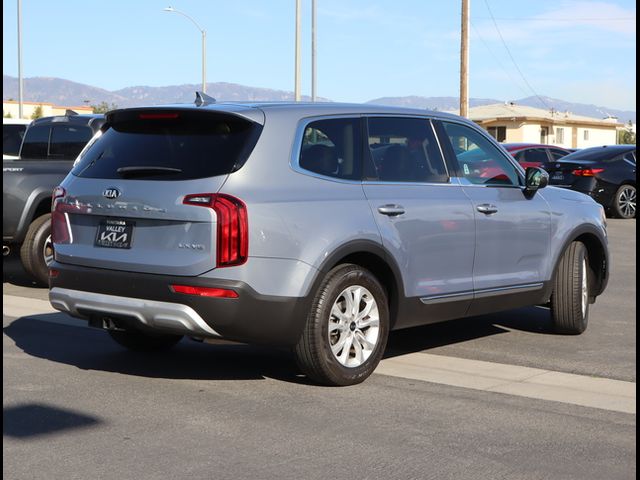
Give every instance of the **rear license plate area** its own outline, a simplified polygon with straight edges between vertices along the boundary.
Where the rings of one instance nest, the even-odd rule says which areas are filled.
[[[98,247],[112,248],[129,249],[131,248],[133,232],[135,224],[133,221],[114,219],[102,220],[98,226],[94,245]]]

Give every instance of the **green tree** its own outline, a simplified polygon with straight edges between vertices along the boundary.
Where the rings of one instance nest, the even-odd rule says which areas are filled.
[[[617,144],[636,144],[636,135],[633,131],[633,123],[629,120],[624,129],[618,130],[617,135]]]
[[[4,110],[3,113],[3,117],[6,118],[12,118],[11,112],[4,113]]]
[[[115,110],[119,107],[114,103],[110,103],[112,104],[110,105],[106,102],[104,101],[97,105],[91,105],[92,109],[93,109],[93,113],[105,113],[111,110]]]
[[[34,110],[30,118],[34,120],[40,118],[43,116],[43,110],[42,105],[38,105]]]

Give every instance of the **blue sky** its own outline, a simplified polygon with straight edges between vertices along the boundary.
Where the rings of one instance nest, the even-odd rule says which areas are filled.
[[[293,91],[294,83],[294,0],[108,0],[23,0],[23,77],[44,76],[59,77],[111,90],[138,85],[158,86],[201,82],[200,32],[185,17],[161,11],[169,5],[194,17],[208,33],[207,80]],[[470,97],[513,100],[534,94],[628,110],[636,110],[636,1],[626,0],[594,1],[580,0],[471,0]],[[384,96],[458,96],[460,0],[318,0],[318,95],[332,100],[361,102]],[[3,73],[17,77],[16,0],[3,0]],[[303,94],[310,94],[310,0],[303,0]],[[499,31],[492,21],[487,5],[494,15]]]

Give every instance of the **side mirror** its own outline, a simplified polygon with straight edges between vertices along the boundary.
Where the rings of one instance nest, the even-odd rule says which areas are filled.
[[[536,167],[528,167],[526,170],[526,175],[525,188],[526,192],[533,194],[538,190],[547,186],[549,182],[549,175],[544,169]]]

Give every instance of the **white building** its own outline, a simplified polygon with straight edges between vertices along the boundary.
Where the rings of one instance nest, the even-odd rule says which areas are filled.
[[[614,118],[600,119],[576,115],[569,112],[562,112],[506,103],[474,107],[469,109],[469,118],[484,128],[500,142],[511,143],[537,143],[554,145],[566,148],[584,148],[594,146],[616,144],[617,136],[617,129],[624,126]]]

